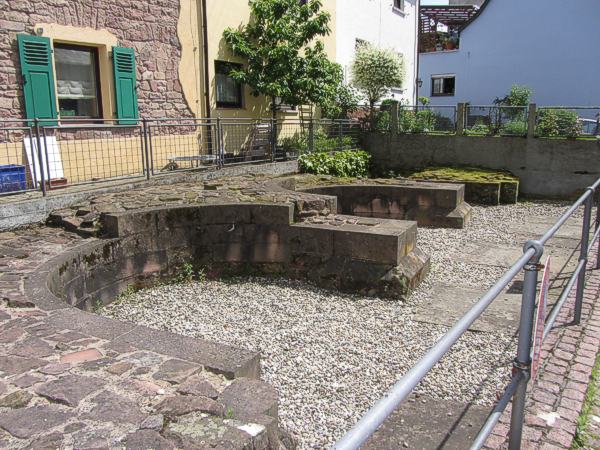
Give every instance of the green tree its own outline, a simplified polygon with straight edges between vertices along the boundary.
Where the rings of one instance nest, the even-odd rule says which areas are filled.
[[[224,38],[234,55],[244,58],[248,62],[242,70],[233,70],[230,75],[236,80],[249,86],[254,96],[265,95],[271,97],[274,105],[277,96],[286,104],[297,105],[315,104],[321,105],[331,101],[335,96],[342,77],[341,67],[327,58],[322,40],[317,39],[329,34],[330,14],[321,10],[322,4],[320,0],[310,0],[304,3],[297,0],[250,0],[251,19],[250,23],[236,30],[231,28],[224,31]]]
[[[399,55],[390,50],[378,48],[371,45],[363,45],[358,48],[351,66],[351,71],[352,85],[360,91],[366,98],[369,104],[370,110],[370,118],[373,119],[375,103],[388,94],[393,87],[401,87],[403,83],[404,75],[403,63]]]
[[[322,116],[326,118],[337,119],[346,119],[349,113],[355,112],[358,109],[359,97],[355,90],[350,86],[340,81],[332,96],[327,98],[326,101],[319,105],[322,109]]]

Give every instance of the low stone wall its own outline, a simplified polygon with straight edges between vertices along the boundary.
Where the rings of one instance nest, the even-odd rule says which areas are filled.
[[[384,295],[404,295],[417,286],[428,272],[429,258],[416,248],[417,227],[415,222],[357,218],[337,216],[334,223],[293,223],[294,211],[293,204],[231,204],[157,208],[105,215],[104,227],[109,239],[98,242],[61,261],[49,275],[48,284],[52,292],[73,306],[90,311],[109,303],[130,286],[144,286],[174,275],[187,263],[209,268],[216,273],[226,272],[231,274],[243,272],[281,273],[291,277],[306,278],[324,287]]]
[[[520,178],[520,193],[536,197],[564,198],[573,196],[595,181],[600,175],[600,141],[588,140],[559,140],[534,138],[445,136],[410,134],[398,135],[371,133],[363,136],[363,145],[373,156],[373,163],[376,169],[382,172],[422,168],[430,166],[472,166],[498,170],[507,170]]]
[[[460,184],[412,182],[403,182],[399,180],[394,180],[394,184],[374,184],[332,185],[301,189],[306,192],[333,196],[337,198],[338,213],[366,217],[370,217],[417,221],[419,226],[462,228],[471,220],[471,207],[464,202],[465,187]]]

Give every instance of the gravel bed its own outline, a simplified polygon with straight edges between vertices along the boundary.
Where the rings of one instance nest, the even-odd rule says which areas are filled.
[[[487,288],[507,269],[499,267],[475,265],[451,260],[446,257],[452,250],[475,240],[504,245],[520,245],[524,240],[504,225],[508,223],[525,223],[533,218],[557,217],[566,209],[563,203],[540,202],[496,207],[475,207],[473,224],[462,230],[419,228],[419,246],[432,257],[432,270],[428,278],[406,302],[342,294],[317,288],[302,282],[283,279],[248,278],[160,286],[130,295],[102,309],[100,313],[107,316],[191,336],[204,338],[261,352],[263,375],[279,392],[281,424],[299,439],[302,448],[327,448],[338,438],[404,373],[424,354],[447,329],[443,326],[416,322],[411,319],[414,305],[427,296],[434,281]],[[508,334],[467,332],[455,347],[417,388],[416,392],[438,398],[492,405],[507,382],[510,364],[514,356],[515,338]]]

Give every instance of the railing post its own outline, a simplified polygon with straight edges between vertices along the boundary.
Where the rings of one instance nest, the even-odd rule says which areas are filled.
[[[309,121],[309,128],[308,145],[308,149],[309,153],[313,153],[314,151],[314,121],[312,117],[311,117]]]
[[[585,276],[589,244],[589,237],[594,190],[590,186],[586,189],[590,194],[585,201],[584,208],[584,212],[580,248],[580,253],[579,262],[583,261],[583,267],[579,274],[577,284],[574,317],[574,324],[578,325],[581,320],[583,298],[583,294],[585,286]]]
[[[600,195],[597,195],[596,206],[596,218],[595,227],[594,226],[595,233],[600,227]],[[597,249],[596,263],[595,267],[596,269],[600,269],[600,238],[597,243],[596,242],[598,251]]]
[[[399,110],[398,103],[395,102],[391,104],[390,115],[391,115],[390,126],[391,130],[390,131],[392,135],[394,135],[398,134],[398,114]]]
[[[530,103],[528,109],[528,118],[527,137],[528,139],[536,137],[535,136],[536,125],[537,119],[537,105],[534,103]]]
[[[277,146],[277,132],[276,127],[277,123],[275,118],[271,118],[271,162],[275,162],[275,154]]]
[[[40,130],[39,119],[35,117],[34,122],[36,140],[36,144],[39,164],[40,176],[42,195],[45,196],[47,195],[46,186],[45,175],[44,170],[45,170],[41,144]],[[32,159],[34,159],[33,150],[32,152]]]
[[[143,161],[145,158],[145,165],[146,179],[150,181],[150,155],[149,144],[148,133],[147,118],[142,118],[143,132],[143,138],[144,136],[143,143],[144,146],[143,151]]]
[[[513,364],[515,372],[521,372],[523,376],[520,380],[513,399],[509,440],[509,450],[520,450],[521,444],[527,386],[530,377],[531,357],[531,346],[535,304],[538,273],[540,267],[539,262],[543,252],[543,245],[536,241],[528,241],[523,248],[525,252],[532,248],[535,250],[535,254],[524,267],[525,274],[523,286],[518,339],[517,356]]]
[[[218,162],[218,166],[222,168],[225,164],[225,154],[223,144],[223,139],[221,119],[220,117],[216,117],[216,133],[217,145],[218,159],[217,157]]]
[[[465,127],[465,123],[466,107],[465,103],[458,103],[457,106],[456,129],[456,136],[460,136],[464,135]]]

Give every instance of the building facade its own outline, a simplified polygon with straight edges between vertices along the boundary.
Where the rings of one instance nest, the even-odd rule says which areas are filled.
[[[356,52],[357,47],[363,43],[369,43],[376,46],[390,49],[401,55],[403,61],[405,74],[403,85],[392,90],[392,94],[395,99],[411,103],[415,101],[415,96],[417,45],[418,0],[337,0],[335,25],[336,55],[335,60],[343,67],[346,80],[350,81],[350,66]]]
[[[597,106],[600,102],[600,85],[597,80],[600,69],[600,58],[595,57],[597,44],[600,40],[600,3],[595,0],[580,0],[569,3],[567,8],[561,0],[487,0],[473,17],[460,27],[458,48],[419,53],[419,77],[422,83],[419,95],[430,97],[432,104],[439,105],[466,102],[477,105],[488,105],[496,98],[505,96],[513,84],[525,85],[533,90],[532,101],[540,105]]]

